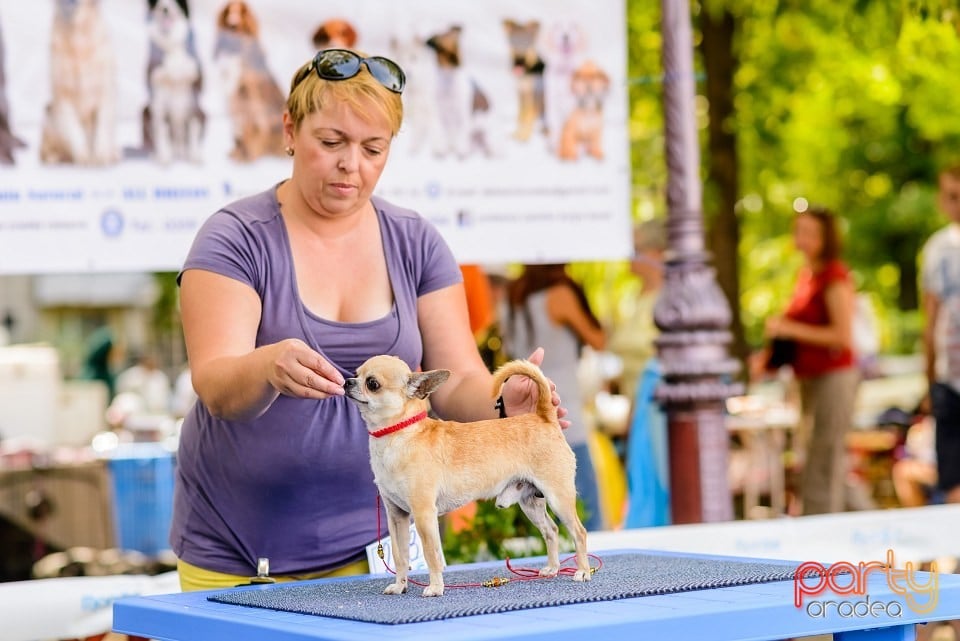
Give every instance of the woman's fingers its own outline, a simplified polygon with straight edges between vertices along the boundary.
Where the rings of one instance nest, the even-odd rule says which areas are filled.
[[[343,394],[344,378],[335,367],[301,341],[292,339],[278,345],[279,353],[274,361],[272,385],[282,394],[290,396],[320,399]]]
[[[527,360],[537,366],[541,366],[544,358],[545,350],[541,347],[537,347]]]

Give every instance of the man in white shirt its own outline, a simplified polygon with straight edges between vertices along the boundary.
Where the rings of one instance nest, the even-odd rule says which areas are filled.
[[[171,385],[169,377],[159,368],[156,360],[151,354],[142,354],[137,356],[134,364],[117,376],[116,383],[117,393],[130,393],[138,395],[142,399],[145,412],[151,414],[168,414],[170,410],[171,394]]]
[[[930,407],[936,423],[936,439],[938,482],[947,502],[960,503],[960,165],[943,170],[939,176],[938,206],[948,219],[948,224],[929,238],[922,251],[922,285],[925,322],[923,340],[927,379],[930,385]]]

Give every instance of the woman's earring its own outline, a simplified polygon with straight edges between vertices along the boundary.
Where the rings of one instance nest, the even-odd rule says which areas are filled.
[[[287,146],[284,151],[285,151],[286,155],[291,157],[294,156],[294,150],[291,146]]]

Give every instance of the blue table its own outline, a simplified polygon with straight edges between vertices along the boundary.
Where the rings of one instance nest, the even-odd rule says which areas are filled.
[[[960,619],[960,575],[940,575],[937,607],[929,614],[915,614],[903,597],[892,590],[884,573],[870,573],[866,589],[871,603],[891,603],[890,608],[874,608],[874,616],[844,616],[833,606],[825,616],[814,616],[794,605],[794,583],[787,581],[510,612],[402,625],[385,625],[214,603],[206,600],[211,591],[126,598],[114,603],[114,631],[167,641],[302,641],[310,640],[345,641],[409,639],[419,641],[457,639],[461,641],[518,639],[552,641],[601,638],[605,641],[647,639],[710,641],[774,640],[832,633],[837,641],[906,641],[914,639],[916,623]],[[812,599],[857,602],[863,597],[826,594]],[[927,573],[917,573],[918,584],[926,584],[930,577]],[[727,557],[689,555],[707,559],[731,559]],[[272,589],[262,585],[235,589]],[[350,581],[350,577],[323,581]],[[484,565],[501,568],[500,562]]]

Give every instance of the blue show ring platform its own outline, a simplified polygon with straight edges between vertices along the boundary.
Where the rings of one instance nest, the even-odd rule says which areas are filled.
[[[930,614],[916,614],[903,597],[892,590],[884,573],[876,572],[869,576],[867,593],[871,602],[898,603],[899,607],[865,616],[842,616],[835,607],[824,616],[813,616],[794,605],[794,583],[788,580],[679,592],[668,594],[531,609],[401,625],[387,625],[211,602],[208,597],[224,590],[121,599],[114,606],[114,631],[170,641],[304,641],[309,640],[358,641],[362,639],[471,640],[541,639],[551,641],[600,637],[607,641],[645,638],[678,640],[761,641],[834,633],[838,641],[906,641],[913,638],[915,623],[960,619],[960,575],[939,575],[937,607]],[[761,560],[636,550],[631,552],[674,557],[681,556],[718,563]],[[487,567],[501,574],[503,562],[463,566],[469,568]],[[241,587],[235,590],[272,590],[282,585]],[[320,581],[365,581],[370,577],[352,577]],[[857,600],[863,597],[824,595],[833,600]],[[918,573],[917,582],[922,585],[930,579],[926,573]],[[784,561],[769,561],[780,566]]]
[[[406,624],[579,603],[604,601],[793,579],[797,565],[784,562],[728,561],[708,560],[682,555],[667,555],[621,552],[607,554],[590,560],[597,571],[590,582],[576,582],[569,576],[525,579],[515,575],[503,564],[497,570],[484,566],[472,568],[451,568],[444,572],[445,590],[442,598],[422,598],[423,587],[430,579],[426,572],[412,573],[408,592],[401,596],[383,594],[385,587],[394,582],[394,577],[332,582],[307,581],[264,589],[231,590],[209,596],[210,600],[222,603],[385,624]],[[545,563],[545,556],[526,560],[521,566],[535,574]],[[482,584],[494,578],[507,580],[505,584],[492,588]],[[560,564],[571,571],[574,567],[572,556]]]

